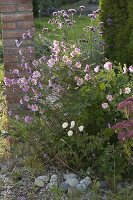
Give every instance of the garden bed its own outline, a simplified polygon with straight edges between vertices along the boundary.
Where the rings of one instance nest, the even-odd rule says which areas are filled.
[[[103,40],[103,22],[99,22],[99,15],[100,9],[87,16],[75,16],[76,10],[71,8],[67,13],[63,10],[53,14],[53,18],[47,22],[43,19],[36,22],[38,29],[42,29],[41,33],[34,36],[36,55],[36,60],[28,62],[22,61],[26,53],[21,50],[21,44],[32,44],[34,28],[23,35],[22,41],[17,40],[16,44],[18,48],[19,55],[22,60],[21,70],[16,69],[10,71],[15,78],[11,79],[5,77],[4,81],[6,88],[19,88],[21,92],[20,107],[22,112],[15,113],[13,109],[8,110],[8,117],[4,99],[1,95],[1,141],[4,145],[0,150],[2,156],[0,182],[2,189],[2,200],[16,200],[20,199],[24,200],[35,199],[39,200],[43,199],[62,200],[68,199],[93,200],[133,199],[133,173],[132,175],[133,165],[132,141],[133,135],[133,79],[132,75],[133,71],[133,66],[122,65],[119,63],[113,62],[105,58],[105,43]],[[29,58],[32,51],[32,47],[28,46]],[[80,6],[81,14],[85,6]],[[4,163],[4,155],[7,159]],[[29,112],[25,112],[26,108]]]

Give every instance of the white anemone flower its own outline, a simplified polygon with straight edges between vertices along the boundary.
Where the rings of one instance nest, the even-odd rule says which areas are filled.
[[[70,131],[69,129],[68,134],[69,137],[73,135],[73,131],[71,129]]]
[[[96,66],[94,69],[94,72],[97,73],[99,72],[100,68],[100,66]]]
[[[109,102],[113,101],[113,96],[111,95],[107,95],[106,98]]]
[[[102,103],[102,107],[103,109],[107,109],[109,105],[107,104],[109,103]]]
[[[84,129],[84,126],[81,126],[79,127],[78,128],[81,133]]]
[[[65,121],[62,125],[63,130],[64,129],[68,127],[68,123],[66,122]]]
[[[125,94],[129,94],[131,92],[131,88],[130,87],[126,87],[128,88],[125,88],[124,92]]]
[[[70,130],[72,127],[73,129],[75,125],[75,121],[71,121],[71,123]]]

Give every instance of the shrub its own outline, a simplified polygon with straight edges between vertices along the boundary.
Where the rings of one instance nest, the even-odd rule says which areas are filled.
[[[47,9],[54,8],[58,8],[65,4],[68,4],[77,2],[80,0],[64,0],[66,1],[62,0],[44,0],[46,1],[42,0],[39,0],[39,3],[37,0],[33,0],[33,6],[34,16],[37,17],[38,17],[40,13],[39,14],[39,10],[42,14],[44,10]]]
[[[109,1],[107,0],[100,0],[101,14],[100,16],[102,22],[103,21],[105,26],[105,30],[103,36],[104,39],[106,44],[106,57],[112,60],[130,65],[133,63],[133,59],[132,56],[133,52],[132,39],[131,41],[132,35],[132,29],[133,25],[132,20],[133,22],[132,12],[133,2],[130,0],[127,1],[123,0],[114,1],[114,0]]]

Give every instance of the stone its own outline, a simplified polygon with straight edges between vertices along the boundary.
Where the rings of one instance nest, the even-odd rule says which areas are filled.
[[[72,173],[68,174],[64,174],[63,177],[66,181],[68,178],[77,178],[78,176],[76,174]]]
[[[77,185],[76,188],[78,190],[83,193],[87,191],[88,187],[87,185],[83,184],[82,185],[81,183]]]
[[[92,181],[91,181],[90,177],[86,176],[88,177],[86,177],[80,181],[80,185],[81,184],[89,186],[90,185]]]
[[[130,184],[126,181],[124,182],[119,182],[117,185],[117,189],[120,190]]]
[[[7,166],[4,166],[1,168],[0,169],[1,174],[7,173],[9,171]]]
[[[106,181],[100,181],[100,188],[103,189],[107,189],[108,187],[108,185]]]
[[[20,186],[24,186],[24,182],[21,180],[17,182],[17,185]]]
[[[40,179],[36,178],[34,182],[34,185],[38,187],[44,187],[44,181],[43,181]]]
[[[54,182],[58,182],[58,176],[55,174],[53,174],[50,179],[50,183]]]
[[[68,188],[68,193],[67,194],[69,198],[77,200],[81,200],[82,194],[80,191],[75,188]]]
[[[107,200],[107,196],[105,195],[103,195],[102,200]]]
[[[76,178],[68,178],[66,181],[67,184],[71,187],[75,187],[79,184],[79,180]]]
[[[59,187],[60,190],[64,192],[67,192],[68,190],[69,185],[67,183],[63,182],[62,182]]]
[[[40,176],[36,178],[39,179],[46,183],[49,181],[50,177],[47,175],[43,175],[45,176]]]

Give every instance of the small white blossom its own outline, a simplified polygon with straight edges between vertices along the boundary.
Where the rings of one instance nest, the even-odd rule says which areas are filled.
[[[75,121],[71,121],[71,123],[70,130],[72,127],[73,129],[75,125]]]
[[[99,72],[100,68],[100,66],[96,66],[94,69],[94,72],[97,73]]]
[[[69,129],[68,134],[69,137],[73,135],[73,131],[71,129],[70,131]]]
[[[113,99],[112,95],[107,95],[106,98],[110,103]]]
[[[122,89],[120,89],[119,93],[121,96],[122,92],[123,94]]]
[[[79,127],[78,128],[81,133],[84,129],[84,126],[81,126]]]
[[[128,87],[124,89],[124,92],[125,94],[129,94],[131,92],[131,88]]]
[[[106,62],[104,65],[104,69],[108,71],[112,70],[112,63],[110,62]]]
[[[126,74],[127,73],[127,69],[126,65],[124,65],[123,70],[123,74]]]
[[[102,103],[102,107],[103,109],[107,109],[109,105],[107,104],[109,103]]]
[[[9,133],[5,130],[2,130],[1,133],[4,134]]]
[[[80,9],[81,11],[85,9],[85,6],[80,6]]]
[[[68,123],[66,122],[65,121],[62,125],[63,130],[64,129],[68,127]]]
[[[129,67],[129,71],[132,73],[133,73],[133,65]]]
[[[75,79],[77,82],[77,86],[80,86],[84,83],[83,78],[77,77],[76,75]]]
[[[47,63],[50,68],[51,68],[55,65],[56,61],[54,58],[50,58]]]
[[[78,69],[82,68],[81,67],[81,63],[80,62],[76,62],[75,67]]]
[[[112,124],[108,123],[108,128],[111,129],[111,125]]]

